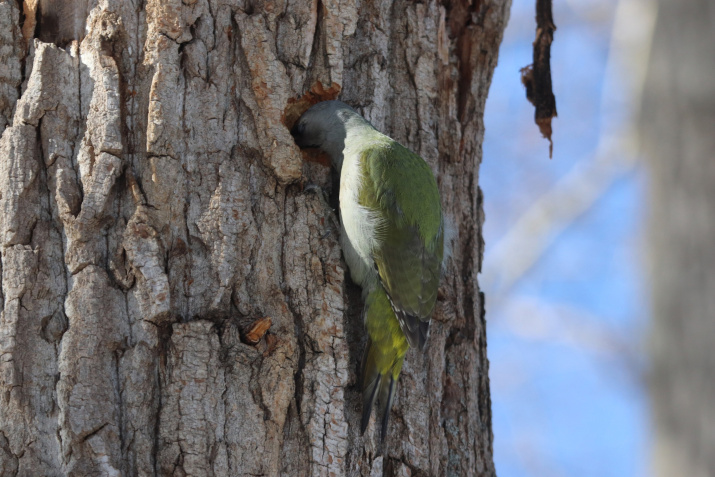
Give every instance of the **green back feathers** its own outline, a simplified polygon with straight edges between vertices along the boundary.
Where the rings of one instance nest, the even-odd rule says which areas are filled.
[[[365,180],[359,198],[361,205],[382,211],[387,217],[388,221],[400,227],[411,225],[418,225],[418,230],[423,243],[430,248],[435,248],[435,242],[441,230],[441,206],[437,184],[429,166],[422,158],[388,137],[381,135],[384,139],[365,149],[362,156],[362,173]]]
[[[423,159],[381,133],[362,149],[361,163],[363,179],[358,199],[361,206],[378,212],[383,219],[376,233],[376,245],[373,256],[380,280],[384,287],[403,330],[411,346],[422,348],[427,338],[430,316],[436,303],[443,252],[443,230],[440,198],[436,182],[430,169]]]

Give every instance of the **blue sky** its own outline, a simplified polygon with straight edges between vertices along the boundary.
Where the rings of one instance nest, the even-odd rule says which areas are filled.
[[[534,27],[534,0],[515,0],[487,103],[486,132],[480,182],[485,198],[485,263],[481,281],[487,300],[488,341],[497,473],[500,477],[645,477],[648,473],[648,425],[647,393],[643,381],[643,343],[648,317],[642,267],[645,176],[636,159],[616,150],[606,168],[596,161],[607,134],[625,126],[635,106],[628,101],[627,72],[619,70],[610,50],[617,0],[567,0],[553,3],[557,29],[552,50],[552,73],[559,117],[554,121],[554,156],[549,160],[547,143],[533,123],[533,106],[526,101],[518,70],[531,62]],[[523,259],[525,249],[538,242],[515,225],[544,202],[553,209],[564,205],[564,212],[541,221],[542,239],[531,261]],[[596,190],[582,195],[574,177]],[[543,200],[562,186],[558,201]],[[570,204],[585,203],[582,209],[569,210]],[[501,274],[519,270],[504,282]],[[591,170],[602,172],[589,182]],[[525,246],[509,248],[514,239]]]

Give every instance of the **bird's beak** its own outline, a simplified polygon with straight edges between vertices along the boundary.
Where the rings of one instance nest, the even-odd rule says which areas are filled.
[[[290,131],[291,135],[293,136],[297,143],[301,137],[305,129],[305,125],[300,123],[301,122],[296,122],[296,123]]]

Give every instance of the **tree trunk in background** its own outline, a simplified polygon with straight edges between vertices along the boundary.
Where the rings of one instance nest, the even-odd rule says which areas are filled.
[[[0,0],[0,239],[2,243],[2,316],[0,320],[0,475],[332,475],[494,475],[484,305],[476,282],[482,254],[482,200],[478,185],[485,100],[508,14],[509,0],[427,2],[339,0],[286,1],[180,0],[57,2],[63,13],[50,19],[49,2]],[[287,129],[310,102],[339,96],[384,131],[421,154],[434,168],[442,193],[444,209],[457,228],[425,356],[410,350],[400,383],[385,449],[380,448],[373,423],[364,437],[359,435],[361,400],[356,374],[364,343],[359,290],[345,278],[335,213],[302,185],[313,182],[336,196],[330,169],[322,162],[305,162]],[[268,333],[256,346],[243,343],[250,324],[266,316],[273,321]],[[80,29],[86,13],[86,35],[79,45],[62,36]],[[32,38],[54,39],[61,47]]]
[[[651,273],[654,319],[651,343],[652,372],[651,389],[655,428],[655,446],[653,452],[655,476],[715,477],[715,254],[715,82],[715,57],[712,52],[715,39],[714,9],[711,0],[660,0],[641,123],[647,152],[650,160],[651,206],[650,236],[652,269]]]

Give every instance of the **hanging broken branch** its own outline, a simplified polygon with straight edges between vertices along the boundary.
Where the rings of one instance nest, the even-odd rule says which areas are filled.
[[[556,29],[553,21],[551,0],[536,0],[536,20],[537,24],[536,37],[533,46],[533,64],[521,69],[521,79],[526,89],[526,97],[535,107],[535,121],[539,128],[542,135],[550,141],[549,155],[552,156],[553,149],[551,119],[557,116],[556,106],[552,86],[550,63],[550,49],[553,39],[553,34]]]

